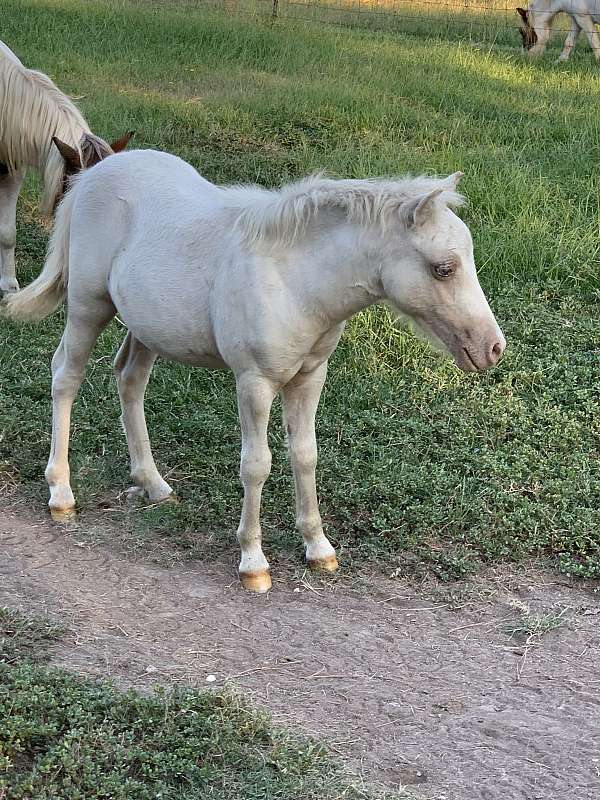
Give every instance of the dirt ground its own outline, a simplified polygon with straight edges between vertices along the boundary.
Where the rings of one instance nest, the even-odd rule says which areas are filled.
[[[418,797],[440,800],[596,800],[600,795],[600,588],[571,584],[568,578],[529,568],[518,573],[494,572],[470,584],[421,588],[383,578],[353,578],[324,587],[307,578],[276,582],[267,596],[250,596],[238,586],[233,564],[193,562],[168,568],[130,561],[111,551],[80,542],[77,531],[10,510],[0,517],[0,604],[60,619],[71,631],[55,653],[54,662],[87,675],[115,678],[120,684],[150,688],[154,683],[214,686],[232,683],[270,711],[279,725],[296,726],[323,739],[355,769],[371,780],[397,788],[407,786]]]

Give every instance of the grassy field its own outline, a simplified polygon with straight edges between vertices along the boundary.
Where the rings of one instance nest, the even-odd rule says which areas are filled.
[[[365,786],[355,784],[315,741],[273,728],[267,716],[253,709],[237,695],[229,691],[205,692],[182,689],[145,696],[135,691],[121,692],[108,682],[94,682],[43,665],[62,630],[47,621],[30,619],[0,607],[0,796],[5,800],[149,800],[239,800],[354,800],[383,800],[383,796]]]
[[[392,323],[385,311],[371,309],[353,320],[333,360],[318,419],[320,497],[327,531],[341,552],[345,568],[377,563],[383,571],[419,575],[430,569],[445,579],[465,575],[483,562],[544,556],[572,574],[600,576],[600,342],[598,319],[600,121],[597,113],[598,75],[589,50],[580,46],[567,66],[544,60],[531,65],[521,58],[515,30],[513,47],[478,47],[465,42],[285,23],[270,26],[258,18],[220,13],[183,4],[3,0],[2,36],[26,63],[44,70],[79,101],[93,129],[108,138],[135,127],[137,146],[162,148],[182,155],[212,181],[255,181],[273,186],[319,168],[343,176],[465,171],[464,189],[471,203],[463,212],[474,236],[481,280],[510,344],[500,368],[481,376],[467,376]],[[159,536],[168,547],[185,546],[193,554],[210,556],[232,540],[241,503],[238,482],[239,437],[232,377],[159,362],[148,390],[147,414],[157,462],[169,475],[182,504],[155,509],[126,509],[115,498],[127,484],[127,457],[110,363],[124,332],[115,322],[100,340],[74,412],[71,466],[83,523],[101,514],[118,522],[124,540],[139,544]],[[0,457],[7,475],[35,500],[45,498],[43,471],[49,447],[49,362],[63,327],[60,313],[35,329],[0,322]],[[302,550],[293,529],[292,488],[276,407],[272,423],[273,471],[264,496],[265,550],[273,562]],[[34,181],[20,205],[18,251],[23,284],[38,273],[47,236],[36,220]]]

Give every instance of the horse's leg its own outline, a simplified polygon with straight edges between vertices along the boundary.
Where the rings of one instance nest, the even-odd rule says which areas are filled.
[[[270,472],[271,464],[271,454],[268,446],[267,431],[271,406],[276,393],[269,381],[256,375],[251,376],[243,375],[237,378],[237,391],[238,407],[242,436],[240,476],[244,491],[242,514],[238,530],[238,537],[241,548],[241,561],[239,567],[239,573],[242,584],[246,589],[257,592],[267,592],[271,585],[268,563],[262,551],[261,542],[260,511],[262,488]]]
[[[317,448],[315,430],[315,416],[327,370],[327,364],[324,363],[311,373],[298,375],[282,389],[284,419],[295,482],[296,500],[296,527],[304,539],[307,563],[313,568],[334,571],[338,565],[334,549],[323,532],[321,518],[318,507],[315,473],[317,461]]]
[[[543,14],[537,13],[534,27],[537,37],[537,43],[528,51],[529,57],[534,58],[543,54],[551,34],[551,28],[552,14]]]
[[[567,61],[575,45],[581,29],[575,18],[571,17],[571,29],[565,40],[564,47],[558,59],[559,62]]]
[[[172,489],[162,478],[158,471],[153,458],[144,413],[144,393],[157,355],[148,349],[128,331],[126,337],[117,355],[114,365],[122,411],[122,419],[127,439],[131,463],[131,476],[134,484],[146,494],[151,502],[159,502],[172,496]]]
[[[52,440],[50,456],[45,474],[50,490],[50,498],[49,505],[52,516],[55,520],[62,521],[72,518],[75,512],[75,502],[70,483],[70,472],[68,458],[71,406],[82,381],[86,362],[99,334],[114,315],[114,306],[106,301],[98,300],[94,308],[93,315],[69,313],[62,339],[52,361]]]
[[[16,206],[19,193],[25,174],[25,170],[20,170],[11,175],[1,169],[0,174],[0,292],[6,293],[18,291],[19,287],[16,277],[15,261],[16,227]]]
[[[586,34],[590,43],[590,45],[594,53],[596,60],[600,60],[600,39],[594,23],[590,15],[580,14],[575,17],[578,25]]]

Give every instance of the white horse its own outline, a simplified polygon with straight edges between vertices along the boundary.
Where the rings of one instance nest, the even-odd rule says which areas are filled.
[[[45,74],[25,68],[6,44],[0,41],[0,292],[15,292],[19,287],[16,278],[14,254],[16,235],[16,210],[17,200],[27,167],[39,169],[44,176],[44,191],[41,202],[42,211],[46,216],[52,212],[65,189],[67,178],[81,168],[90,166],[110,154],[124,148],[129,140],[131,132],[109,145],[103,140],[93,135],[83,117],[71,100],[60,91]]]
[[[600,23],[600,0],[533,0],[527,9],[520,8],[516,9],[520,17],[519,28],[522,37],[524,49],[533,57],[543,54],[551,33],[551,22],[557,14],[563,12],[571,18],[571,28],[565,40],[563,50],[560,55],[558,61],[566,61],[569,57],[578,37],[582,30],[586,33],[596,59],[600,60],[600,40],[595,25]]]
[[[217,187],[201,177],[190,165],[171,155],[152,151],[133,151],[109,159],[81,174],[59,207],[46,263],[40,276],[24,290],[7,298],[4,311],[13,318],[33,321],[47,315],[67,296],[67,326],[52,363],[53,430],[51,452],[46,474],[50,489],[50,508],[55,519],[70,518],[76,506],[69,479],[68,450],[71,407],[92,348],[101,331],[117,313],[130,330],[116,358],[115,367],[134,484],[154,503],[170,498],[172,490],[157,471],[150,447],[143,409],[145,387],[157,355],[203,367],[234,371],[242,436],[241,470],[244,498],[238,534],[241,550],[240,577],[247,590],[266,591],[271,585],[268,563],[261,548],[260,507],[262,488],[272,465],[266,433],[272,401],[280,391],[296,487],[297,527],[303,537],[310,566],[331,570],[337,567],[335,551],[323,533],[315,486],[316,461],[315,416],[329,360],[348,318],[365,307],[387,300],[451,353],[461,370],[481,371],[497,363],[506,344],[477,279],[470,230],[451,209],[462,201],[455,188],[461,172],[444,179],[340,180],[311,177],[273,192],[254,186]]]

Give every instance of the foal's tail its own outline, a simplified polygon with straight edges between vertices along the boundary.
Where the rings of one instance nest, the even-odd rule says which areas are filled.
[[[5,297],[2,303],[2,310],[5,315],[15,320],[30,322],[36,322],[46,317],[58,307],[65,299],[68,281],[69,263],[69,247],[72,212],[76,193],[76,184],[65,196],[57,210],[44,266],[39,276],[30,284],[20,291]]]

